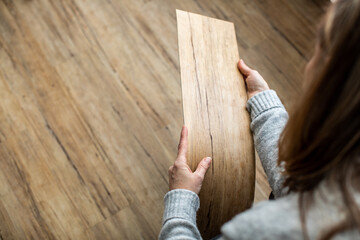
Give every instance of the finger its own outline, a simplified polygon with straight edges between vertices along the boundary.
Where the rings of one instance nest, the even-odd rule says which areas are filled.
[[[209,157],[207,157],[203,159],[199,164],[195,172],[196,173],[202,177],[204,177],[206,172],[207,172],[207,171],[211,164],[211,160],[213,160]]]
[[[251,73],[252,69],[246,65],[244,61],[241,59],[238,63],[238,67],[241,73],[247,77]]]
[[[174,165],[173,167],[173,165],[169,167],[168,171],[170,174],[173,170]]]
[[[178,149],[178,159],[185,160],[186,162],[186,158],[188,139],[188,134],[187,127],[185,126],[183,126],[181,133]]]
[[[168,170],[169,179],[170,181],[171,177],[173,169],[173,165],[171,166],[170,166]]]

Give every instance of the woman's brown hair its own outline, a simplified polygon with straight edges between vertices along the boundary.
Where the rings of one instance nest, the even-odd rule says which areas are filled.
[[[360,210],[353,196],[354,191],[360,191],[360,71],[360,0],[338,0],[330,6],[324,19],[319,27],[316,50],[306,75],[304,90],[292,112],[290,112],[289,120],[281,136],[279,144],[279,163],[284,169],[284,186],[291,192],[299,192],[300,217],[307,238],[305,219],[305,208],[311,198],[312,193],[321,181],[325,180],[338,185],[341,191],[345,205],[348,209],[348,219],[323,235],[322,239],[328,239],[340,232],[352,228],[360,228]]]

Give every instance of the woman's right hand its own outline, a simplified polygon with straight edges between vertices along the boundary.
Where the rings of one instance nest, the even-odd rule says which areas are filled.
[[[246,65],[242,59],[238,62],[238,67],[240,71],[244,77],[247,88],[248,99],[260,92],[270,89],[267,83],[263,78],[257,71],[252,69]]]

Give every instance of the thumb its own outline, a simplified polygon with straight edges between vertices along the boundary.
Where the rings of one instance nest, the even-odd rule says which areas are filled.
[[[238,63],[238,67],[241,73],[247,77],[251,73],[252,69],[246,65],[244,61],[241,59]]]
[[[204,177],[206,172],[207,172],[207,171],[211,164],[211,160],[213,160],[209,157],[204,158],[200,163],[199,163],[197,168],[195,172],[196,173],[202,177]]]

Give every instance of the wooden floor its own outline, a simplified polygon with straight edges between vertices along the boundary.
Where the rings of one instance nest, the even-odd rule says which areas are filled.
[[[324,11],[324,0],[211,0],[62,0],[7,0],[0,3],[0,239],[155,239],[159,233],[163,209],[163,196],[168,191],[167,170],[175,158],[179,133],[183,121],[182,112],[175,9],[180,9],[234,22],[236,31],[240,55],[251,66],[256,67],[289,108],[301,86],[304,67],[311,55],[317,22]],[[269,193],[269,186],[258,161],[255,202],[266,199]]]

